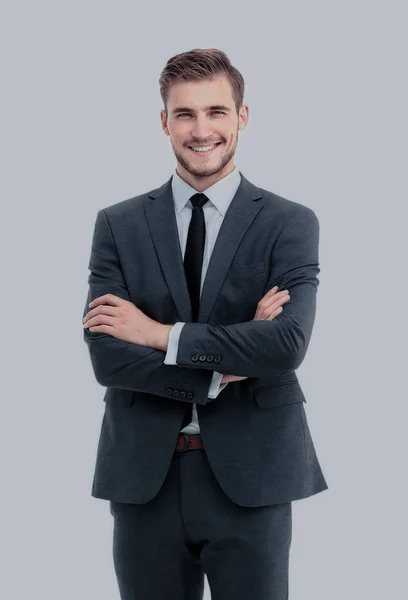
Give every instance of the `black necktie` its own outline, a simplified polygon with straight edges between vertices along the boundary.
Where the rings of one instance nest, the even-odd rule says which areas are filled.
[[[208,197],[202,193],[196,193],[190,199],[193,206],[191,219],[188,232],[186,247],[184,258],[184,267],[192,308],[192,316],[193,322],[197,322],[199,309],[202,266],[205,243],[205,236],[206,232],[204,215],[202,206],[208,201]],[[192,403],[188,405],[181,427],[181,430],[192,421]]]

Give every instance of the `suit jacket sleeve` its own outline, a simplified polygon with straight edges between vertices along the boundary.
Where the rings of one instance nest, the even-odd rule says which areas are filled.
[[[301,204],[288,218],[279,234],[272,251],[270,273],[264,294],[277,284],[279,290],[289,289],[290,299],[283,307],[283,311],[271,321],[265,320],[243,322],[226,326],[201,323],[185,323],[180,335],[177,358],[177,364],[186,367],[211,370],[211,363],[198,361],[196,356],[200,353],[206,353],[209,348],[215,348],[218,356],[217,368],[220,373],[251,377],[269,377],[286,373],[297,369],[304,359],[310,340],[316,312],[316,295],[319,282],[317,276],[320,271],[318,264],[319,222],[313,210]]]
[[[168,342],[168,346],[164,361],[165,364],[171,365],[175,365],[178,349],[179,336],[184,325],[183,321],[175,323],[170,331]],[[213,370],[213,374],[209,391],[208,396],[213,399],[217,397],[220,392],[229,384],[227,383],[221,384],[223,374]]]
[[[164,364],[165,352],[118,339],[108,334],[93,332],[84,329],[83,336],[89,350],[92,365],[96,380],[103,386],[144,392],[157,395],[172,400],[201,404],[207,404],[212,372]],[[123,275],[118,254],[105,211],[100,209],[97,214],[92,241],[91,254],[88,268],[90,272],[88,280],[89,288],[83,318],[89,311],[89,303],[97,297],[110,293],[120,297],[125,300],[131,301]],[[173,395],[174,388],[178,391],[178,396]]]

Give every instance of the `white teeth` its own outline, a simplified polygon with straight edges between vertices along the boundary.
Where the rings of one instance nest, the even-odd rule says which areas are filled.
[[[202,152],[208,151],[212,149],[217,145],[215,144],[211,146],[201,147],[192,147],[192,149],[197,151]]]

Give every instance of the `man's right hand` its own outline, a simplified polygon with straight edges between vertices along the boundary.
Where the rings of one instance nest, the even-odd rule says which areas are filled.
[[[283,309],[282,305],[289,301],[290,297],[287,289],[277,293],[278,286],[274,286],[258,303],[256,312],[253,320],[272,320],[281,313]],[[246,377],[230,375],[223,375],[221,382],[221,384],[242,380],[248,378]]]

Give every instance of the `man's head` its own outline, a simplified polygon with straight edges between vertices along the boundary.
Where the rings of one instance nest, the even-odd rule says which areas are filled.
[[[168,135],[177,161],[177,173],[197,190],[202,191],[234,170],[234,156],[238,140],[238,131],[245,129],[248,119],[248,107],[242,104],[244,92],[244,81],[239,71],[232,65],[224,52],[216,49],[195,49],[175,56],[168,60],[159,80],[161,96],[165,107],[161,112],[162,130]],[[192,148],[213,146],[217,145],[206,153]]]

